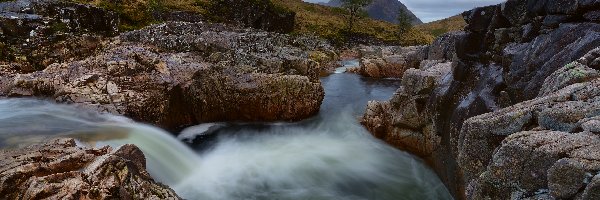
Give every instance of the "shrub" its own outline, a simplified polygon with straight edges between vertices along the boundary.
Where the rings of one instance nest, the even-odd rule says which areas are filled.
[[[214,21],[220,22],[239,23],[244,26],[256,28],[275,32],[288,33],[294,31],[295,12],[281,6],[273,4],[270,0],[246,0],[242,1],[238,0],[213,0],[208,3],[206,8],[208,17]]]

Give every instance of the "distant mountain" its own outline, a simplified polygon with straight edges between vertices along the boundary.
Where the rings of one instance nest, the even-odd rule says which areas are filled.
[[[424,23],[415,15],[403,4],[397,0],[373,0],[373,3],[366,7],[366,10],[371,18],[385,21],[393,23],[397,23],[398,11],[401,9],[405,10],[410,16],[412,19],[413,26]],[[341,7],[342,4],[340,0],[331,0],[327,3],[322,4],[325,5],[335,7]]]

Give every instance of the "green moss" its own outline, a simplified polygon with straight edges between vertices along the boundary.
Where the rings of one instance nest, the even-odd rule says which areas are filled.
[[[586,73],[583,71],[579,69],[575,69],[571,70],[571,76],[575,77],[576,78],[584,78],[586,77]]]
[[[330,60],[330,56],[327,54],[323,52],[319,51],[313,51],[309,53],[309,59],[310,59],[318,63],[322,63],[322,62]]]
[[[51,31],[54,33],[63,32],[67,32],[69,28],[67,24],[62,22],[58,22],[53,24],[50,26]]]

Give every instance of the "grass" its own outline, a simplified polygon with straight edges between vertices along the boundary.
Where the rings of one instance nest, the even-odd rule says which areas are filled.
[[[342,43],[346,41],[349,34],[346,27],[346,20],[347,12],[341,8],[336,8],[303,2],[302,0],[270,0],[276,5],[296,13],[296,17],[295,21],[293,34],[310,34],[319,36],[327,39],[335,43]],[[148,25],[159,22],[152,17],[152,13],[156,11],[183,11],[194,12],[204,16],[208,19],[212,18],[207,10],[210,0],[125,0],[121,4],[108,3],[112,0],[71,0],[77,2],[90,4],[109,9],[119,13],[122,19],[121,30],[126,31],[141,28]],[[386,22],[364,17],[357,21],[354,28],[351,33],[357,35],[366,36],[383,42],[404,45],[419,45],[431,43],[435,37],[450,31],[460,30],[466,25],[461,16],[455,16],[450,18],[416,26],[408,33],[401,35],[398,32],[396,25]]]
[[[121,23],[119,29],[122,31],[128,31],[142,28],[149,25],[160,22],[153,17],[153,12],[170,11],[168,10],[177,11],[186,11],[195,12],[200,14],[204,14],[204,11],[202,2],[198,0],[124,0],[116,4],[113,0],[70,0],[74,2],[89,4],[110,10],[118,13],[121,19]]]
[[[462,16],[461,15],[457,15],[449,18],[444,19],[416,26],[415,29],[425,32],[435,37],[437,37],[445,33],[454,31],[458,31],[463,30],[463,28],[467,25]]]
[[[342,41],[345,39],[346,21],[347,12],[341,8],[335,8],[314,4],[304,2],[300,0],[273,0],[273,2],[296,12],[295,32],[299,34],[313,34],[334,41]],[[372,19],[371,18],[363,17],[356,22],[353,31],[358,35],[366,35],[381,41],[388,43],[398,43],[404,45],[410,45],[427,44],[432,42],[433,37],[417,29],[413,30],[407,34],[399,35],[397,29],[396,25],[391,23]]]

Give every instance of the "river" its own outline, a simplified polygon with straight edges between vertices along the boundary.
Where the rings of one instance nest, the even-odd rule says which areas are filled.
[[[84,111],[65,105],[59,105],[41,100],[25,99],[10,99],[0,100],[0,148],[14,148],[46,140],[55,137],[73,137],[78,139],[80,145],[102,146],[107,145],[117,146],[128,143],[136,144],[144,151],[148,160],[148,170],[156,179],[172,187],[182,197],[188,199],[231,200],[239,199],[262,200],[304,200],[337,199],[352,200],[453,199],[436,175],[418,159],[407,153],[397,150],[374,138],[356,120],[364,111],[368,100],[388,100],[399,86],[399,80],[374,80],[343,72],[345,68],[339,68],[336,73],[321,79],[326,93],[319,115],[298,123],[219,123],[203,124],[183,130],[177,139],[170,133],[152,126],[136,123],[124,117]],[[356,66],[357,61],[345,61],[344,67]]]

